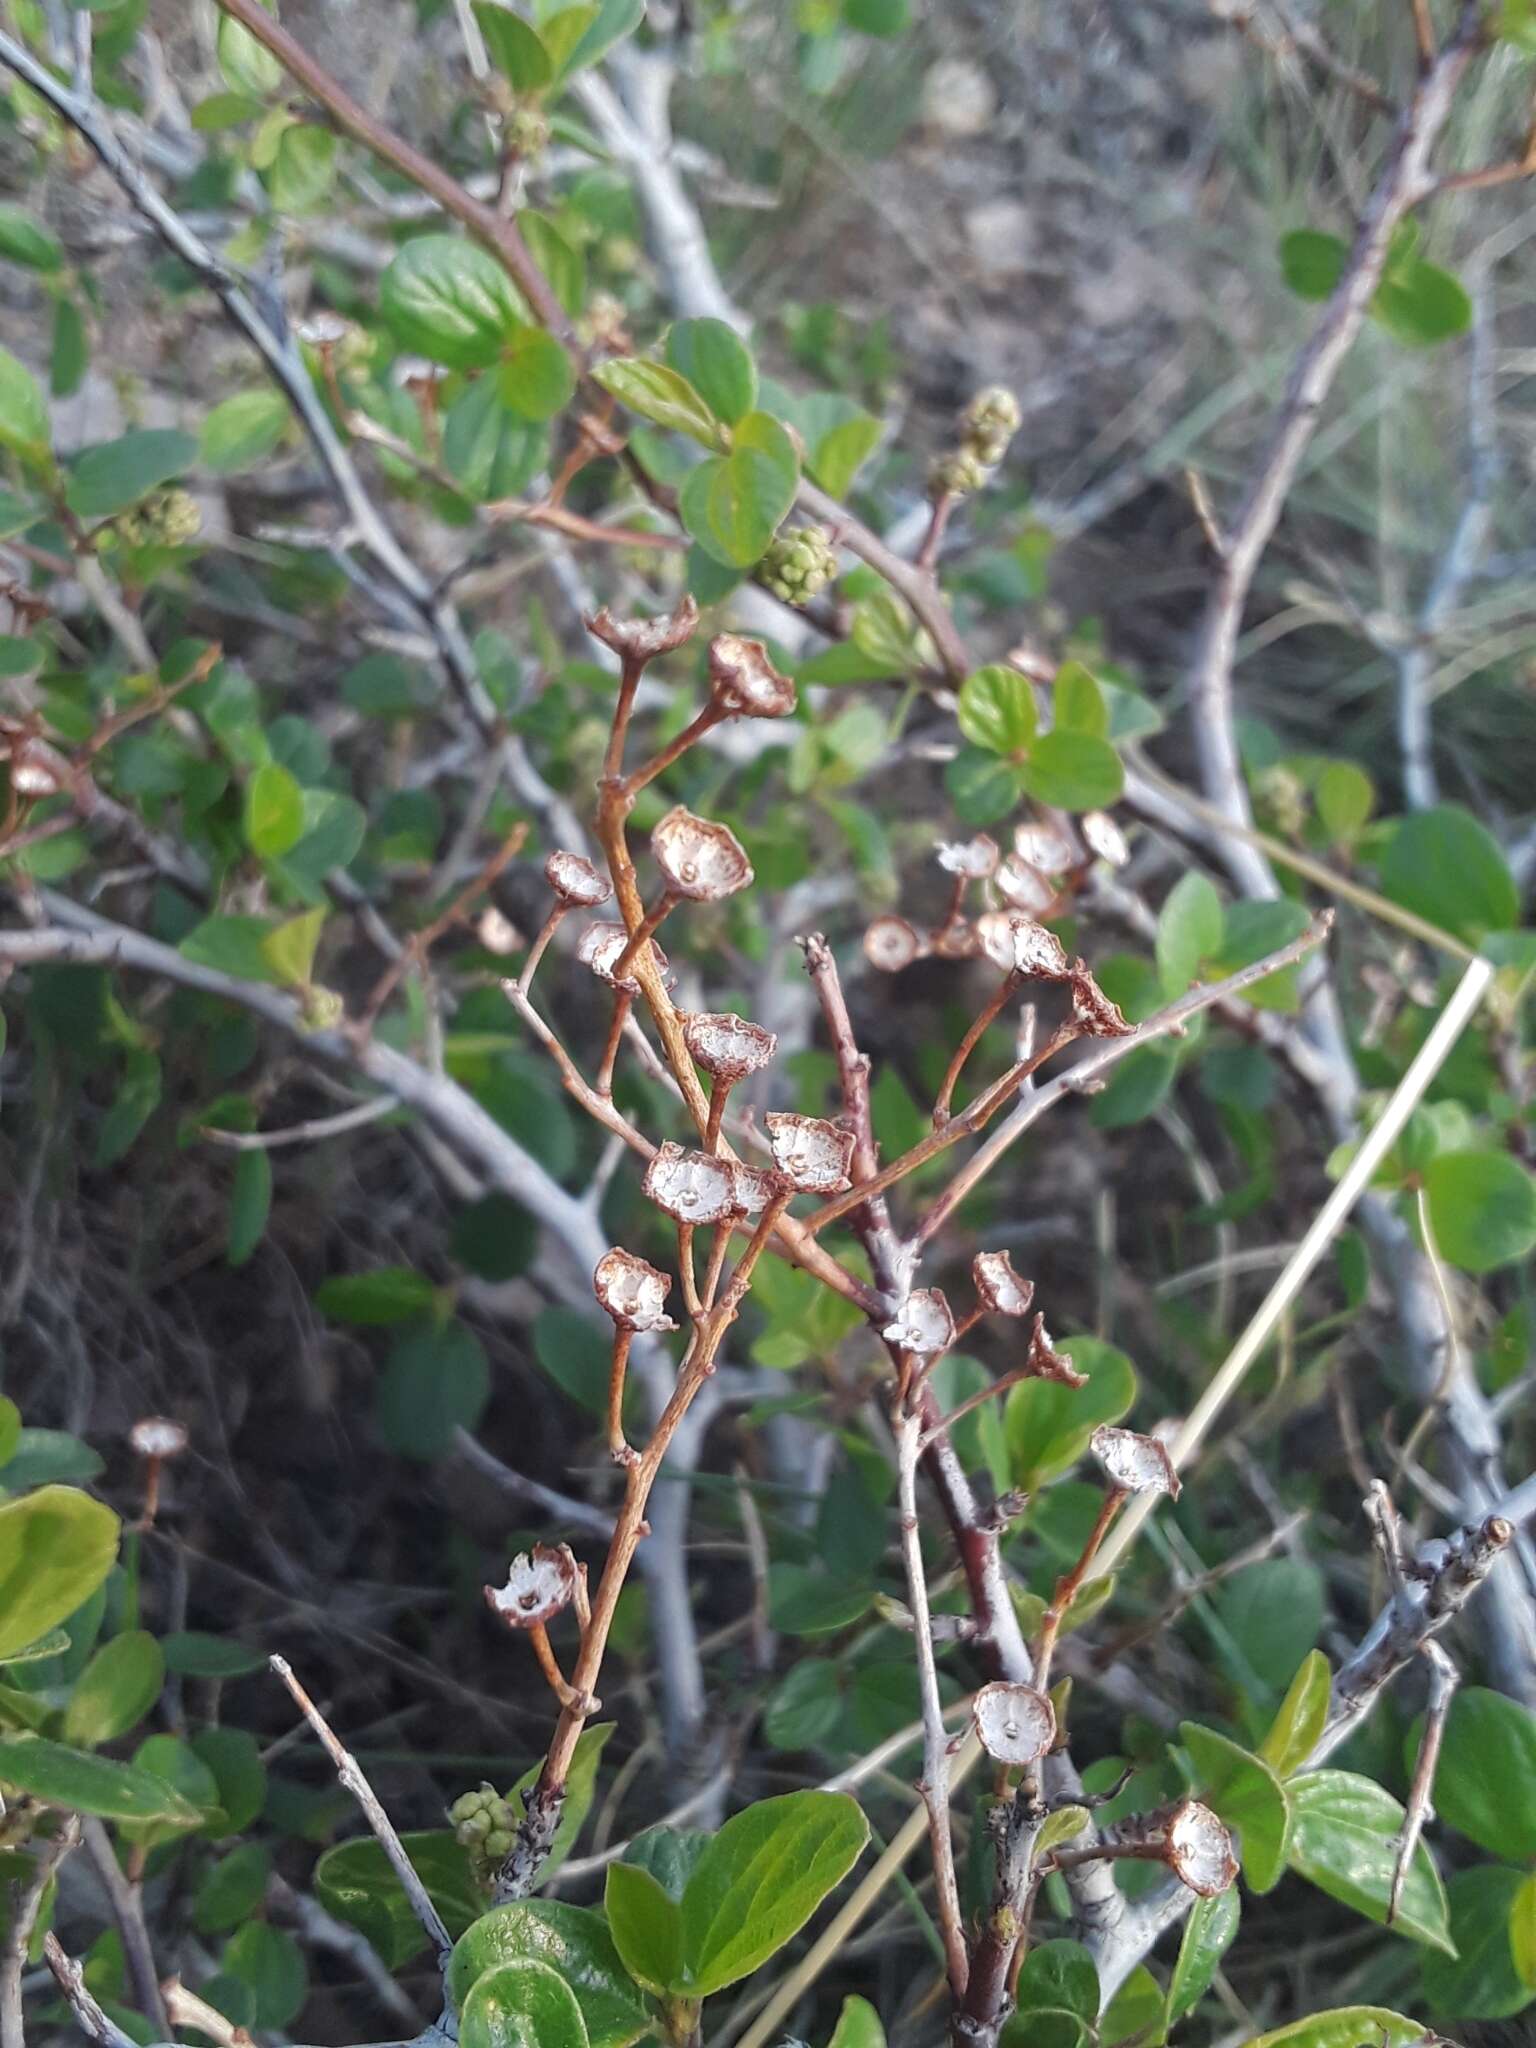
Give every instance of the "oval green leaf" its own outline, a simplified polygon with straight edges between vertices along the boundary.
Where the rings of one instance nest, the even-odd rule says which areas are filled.
[[[1471,1273],[1485,1273],[1524,1259],[1536,1245],[1536,1176],[1509,1153],[1488,1149],[1469,1149],[1438,1154],[1424,1168],[1423,1181],[1436,1248],[1447,1261]]]
[[[483,367],[496,360],[509,336],[527,321],[527,310],[498,262],[476,244],[448,234],[426,234],[406,243],[384,272],[378,291],[381,311],[401,343],[434,361],[459,369]]]
[[[1378,1924],[1385,1924],[1404,1809],[1393,1796],[1367,1777],[1346,1771],[1322,1770],[1294,1779],[1289,1789],[1292,1807],[1291,1867],[1321,1890]],[[1394,1929],[1414,1940],[1453,1954],[1445,1890],[1427,1847],[1421,1842],[1410,1867]]]
[[[118,1518],[106,1507],[80,1491],[60,1485],[48,1485],[0,1507],[0,1662],[28,1648],[76,1611],[103,1583],[117,1556],[120,1528]]]
[[[681,1984],[683,1969],[683,1935],[681,1909],[650,1869],[622,1861],[611,1865],[606,1876],[604,1904],[612,1939],[622,1963],[636,1983],[659,1995]]]
[[[165,1673],[165,1658],[158,1642],[145,1631],[127,1631],[107,1641],[96,1651],[77,1682],[66,1707],[62,1732],[67,1742],[90,1748],[113,1740],[137,1724],[159,1696]]]
[[[1180,1736],[1197,1773],[1197,1792],[1238,1836],[1244,1878],[1251,1890],[1261,1894],[1273,1888],[1285,1870],[1291,1814],[1285,1788],[1270,1766],[1218,1732],[1188,1721],[1181,1725]]]
[[[556,1969],[577,2000],[592,2048],[627,2048],[651,2028],[652,2016],[637,1992],[603,1916],[590,1909],[548,1899],[532,1899],[496,1907],[472,1925],[455,1946],[446,1981],[447,1992],[455,2007],[462,2007],[475,1983],[486,1971],[531,1958]]]
[[[36,1736],[22,1735],[0,1738],[0,1779],[50,1806],[126,1822],[162,1822],[182,1827],[199,1827],[204,1814],[154,1772],[124,1764]]]
[[[458,2037],[460,2048],[588,2048],[588,2035],[575,1995],[557,1971],[542,1961],[526,1960],[502,1965],[483,1974],[472,1987],[462,2009]]]

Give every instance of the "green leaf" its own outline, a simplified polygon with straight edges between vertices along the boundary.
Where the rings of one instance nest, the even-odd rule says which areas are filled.
[[[1348,254],[1347,245],[1336,236],[1315,230],[1296,230],[1282,238],[1279,249],[1282,274],[1288,287],[1300,297],[1314,301],[1326,300],[1338,286]]]
[[[689,472],[679,495],[680,513],[689,532],[713,558],[729,567],[747,568],[761,558],[794,500],[799,481],[799,457],[786,429],[765,412],[750,412],[734,427],[732,451],[727,456],[708,459]]]
[[[619,358],[595,364],[591,377],[629,409],[657,425],[686,434],[713,450],[720,444],[719,426],[705,401],[683,375],[667,365],[640,358]]]
[[[1251,964],[1287,945],[1305,929],[1308,919],[1302,904],[1280,898],[1272,901],[1238,902],[1226,906],[1220,959],[1211,963],[1211,972],[1219,977]],[[1243,1001],[1262,1007],[1294,1012],[1298,1003],[1295,968],[1285,968],[1246,988]]]
[[[1117,802],[1124,790],[1124,770],[1118,754],[1107,740],[1083,733],[1054,729],[1036,741],[1023,770],[1025,789],[1040,802],[1065,810],[1077,812],[1105,808]]]
[[[763,1714],[763,1734],[774,1749],[792,1751],[806,1749],[819,1742],[836,1727],[842,1715],[843,1703],[837,1668],[831,1661],[817,1657],[809,1657],[792,1667],[772,1693]]]
[[[1060,1347],[1089,1378],[1086,1387],[1072,1388],[1055,1381],[1031,1378],[1014,1387],[1007,1396],[1004,1419],[1014,1485],[1031,1492],[1072,1467],[1083,1454],[1094,1429],[1101,1424],[1118,1422],[1132,1407],[1136,1391],[1135,1371],[1125,1354],[1099,1340],[1087,1336],[1067,1338]]]
[[[11,1461],[20,1446],[22,1435],[22,1427],[19,1407],[8,1397],[0,1396],[0,1472]]]
[[[1197,978],[1204,964],[1220,955],[1225,920],[1220,898],[1210,879],[1193,869],[1182,877],[1165,899],[1159,914],[1156,938],[1156,959],[1164,996],[1171,1000],[1183,994]]]
[[[232,1638],[195,1631],[180,1631],[164,1636],[160,1645],[167,1669],[181,1675],[202,1678],[225,1679],[250,1673],[266,1667],[266,1655]]]
[[[807,1790],[759,1801],[730,1818],[710,1842],[690,1877],[682,1902],[685,1979],[690,1996],[705,1997],[751,1973],[788,1942],[855,1863],[868,1837],[868,1825],[857,1803],[848,1795]]]
[[[252,1843],[240,1845],[206,1870],[193,1897],[193,1923],[204,1934],[228,1932],[255,1914],[264,1898],[271,1871],[271,1855],[262,1844]]]
[[[264,948],[275,926],[266,919],[245,915],[219,915],[202,920],[180,943],[178,949],[186,959],[241,980],[276,983],[279,977]]]
[[[197,461],[198,444],[190,435],[174,429],[139,429],[86,451],[73,462],[65,494],[69,509],[82,519],[101,519],[130,508],[154,489],[185,471]]]
[[[360,1326],[380,1326],[402,1321],[432,1308],[437,1292],[426,1276],[406,1267],[384,1267],[357,1274],[329,1276],[315,1291],[315,1304],[322,1314],[333,1320]]]
[[[1335,845],[1350,846],[1370,817],[1375,801],[1375,787],[1369,775],[1351,761],[1329,761],[1319,774],[1315,788],[1315,801],[1319,818]]]
[[[254,1998],[253,2026],[267,2030],[285,2030],[302,2010],[308,1996],[309,1974],[303,1951],[292,1936],[259,1920],[252,1920],[238,1930],[224,1948],[222,1963],[225,1971],[250,1988]]]
[[[1536,1715],[1513,1699],[1482,1687],[1467,1687],[1455,1694],[1447,1721],[1435,1780],[1434,1803],[1437,1818],[1498,1858],[1519,1864],[1536,1860]],[[1417,1755],[1417,1732],[1410,1731],[1413,1755]]]
[[[525,207],[518,213],[518,224],[538,268],[542,272],[563,309],[574,318],[581,313],[586,297],[586,263],[582,253],[560,230],[550,217],[530,207]]]
[[[1053,727],[1058,730],[1083,733],[1096,738],[1108,738],[1110,723],[1109,708],[1097,679],[1082,662],[1070,661],[1062,665],[1055,678],[1053,689]]]
[[[519,326],[503,347],[495,374],[497,391],[506,405],[517,415],[534,422],[544,422],[560,410],[569,400],[575,388],[575,371],[568,355],[555,338],[535,325]]]
[[[769,1614],[773,1626],[787,1634],[806,1636],[831,1633],[848,1626],[867,1611],[874,1595],[869,1584],[842,1580],[817,1567],[778,1561],[770,1566],[768,1581]]]
[[[427,1946],[427,1938],[379,1843],[369,1834],[339,1844],[321,1856],[314,1872],[315,1892],[326,1908],[362,1931],[390,1969],[397,1969]],[[406,1832],[400,1836],[405,1852],[443,1918],[449,1933],[457,1939],[483,1914],[485,1901],[472,1873],[468,1853],[449,1830]]]
[[[1508,2018],[1528,2005],[1533,1993],[1518,1973],[1513,1950],[1511,1916],[1528,1881],[1523,1871],[1493,1866],[1480,1866],[1455,1872],[1448,1881],[1450,1936],[1457,1952],[1453,1957],[1431,1950],[1421,1960],[1423,1984],[1432,2010],[1439,2016],[1463,2021]]]
[[[240,1152],[236,1162],[232,1186],[225,1261],[234,1269],[244,1265],[254,1253],[265,1231],[271,1204],[273,1175],[270,1155],[264,1148]]]
[[[1024,792],[1021,770],[1011,761],[976,747],[964,747],[946,767],[945,781],[957,818],[964,824],[980,826],[993,823],[1011,813],[1022,800]]]
[[[1243,1661],[1242,1679],[1247,1683],[1249,1673],[1278,1693],[1321,1631],[1324,1608],[1324,1589],[1319,1571],[1305,1560],[1283,1557],[1262,1560],[1239,1570],[1224,1582],[1215,1597],[1220,1621]]]
[[[533,1213],[511,1197],[494,1191],[464,1208],[455,1219],[448,1246],[452,1257],[480,1278],[502,1282],[528,1271],[538,1249],[539,1225]]]
[[[1524,1878],[1509,1907],[1508,1931],[1512,1960],[1517,1973],[1528,1990],[1536,1991],[1536,1874]]]
[[[245,839],[252,851],[262,858],[279,857],[296,845],[304,830],[303,790],[294,776],[277,762],[271,760],[256,770],[246,785],[243,820]]]
[[[458,370],[488,366],[498,358],[509,337],[527,322],[527,310],[497,260],[476,244],[449,234],[433,233],[414,238],[394,257],[379,283],[380,310],[402,344],[431,359]]]
[[[1313,1648],[1299,1665],[1284,1699],[1258,1752],[1283,1781],[1302,1767],[1314,1749],[1325,1725],[1331,1694],[1331,1671],[1323,1652]]]
[[[1411,2048],[1426,2035],[1423,2023],[1408,2018],[1389,2009],[1360,2005],[1316,2013],[1251,2039],[1244,2048]]]
[[[50,348],[50,388],[54,397],[71,396],[80,388],[89,359],[89,342],[84,318],[79,304],[74,298],[61,295],[55,300]]]
[[[1509,1152],[1470,1149],[1436,1154],[1423,1169],[1423,1181],[1436,1248],[1446,1260],[1470,1273],[1486,1273],[1521,1260],[1536,1246],[1536,1176]]]
[[[844,1998],[837,2023],[828,2048],[886,2048],[886,2036],[878,2013],[868,2001],[856,1995],[849,1995]]]
[[[286,402],[276,390],[258,389],[235,394],[214,407],[203,423],[200,446],[202,464],[224,475],[249,468],[270,452],[282,438],[290,418]]]
[[[1411,346],[1432,346],[1470,331],[1474,306],[1465,289],[1453,273],[1419,259],[1393,268],[1381,281],[1371,303],[1370,313],[1397,340]]]
[[[0,203],[0,260],[8,261],[45,273],[56,272],[63,267],[64,253],[57,240],[20,208]]]
[[[1012,668],[994,664],[978,669],[965,679],[958,696],[957,718],[962,734],[975,746],[997,755],[1015,755],[1027,751],[1035,740],[1038,720],[1034,688],[1027,678]]]
[[[865,34],[886,38],[897,36],[909,26],[911,15],[910,0],[843,0],[843,16],[847,26]]]
[[[243,1729],[221,1726],[204,1727],[192,1737],[190,1746],[197,1763],[212,1777],[224,1821],[206,1823],[202,1833],[218,1840],[244,1830],[262,1813],[266,1803],[267,1782],[265,1766],[254,1737]]]
[[[552,1967],[535,1959],[500,1965],[480,1977],[464,2000],[459,2029],[460,2048],[587,2048],[588,2034],[573,1991]]]
[[[1511,42],[1525,54],[1536,54],[1536,0],[1504,0],[1497,17],[1496,32],[1501,39]]]
[[[331,129],[309,122],[299,121],[286,126],[280,136],[275,158],[267,174],[267,184],[272,203],[280,212],[298,217],[316,212],[329,197],[334,180],[338,137]]]
[[[491,0],[474,0],[473,11],[492,61],[518,93],[536,93],[549,84],[554,74],[553,62],[537,32],[508,8]]]
[[[1372,1780],[1351,1772],[1324,1769],[1293,1779],[1289,1788],[1292,1807],[1291,1867],[1321,1890],[1375,1922],[1384,1926],[1404,1814],[1400,1803]],[[1415,1941],[1453,1953],[1445,1891],[1426,1845],[1421,1840],[1409,1870],[1394,1928]]]
[[[552,1307],[542,1310],[535,1320],[533,1333],[535,1358],[541,1367],[564,1393],[595,1416],[606,1412],[610,1356],[609,1343],[590,1317],[566,1308]]]
[[[310,984],[317,946],[327,914],[326,907],[321,907],[285,921],[268,934],[263,942],[263,954],[273,973],[285,987],[305,988]]]
[[[636,1983],[659,1996],[681,1982],[683,1974],[683,1926],[681,1908],[649,1870],[620,1860],[609,1866],[606,1877],[604,1904],[609,1928],[619,1957]]]
[[[39,509],[34,503],[4,488],[0,488],[0,539],[11,538],[36,522],[40,515]],[[5,445],[4,420],[0,417],[0,446]],[[0,387],[3,387],[4,365],[0,361]]]
[[[181,1827],[197,1827],[203,1818],[202,1813],[155,1773],[31,1735],[0,1736],[0,1779],[50,1806],[127,1822],[165,1822]]]
[[[457,1427],[474,1430],[489,1397],[489,1365],[477,1337],[462,1323],[452,1320],[412,1330],[399,1338],[390,1353],[376,1395],[376,1416],[379,1429],[389,1447],[402,1456],[426,1462],[442,1456],[452,1447]]]
[[[617,1724],[607,1722],[588,1725],[579,1737],[567,1777],[565,1803],[550,1851],[542,1867],[541,1881],[547,1883],[574,1848],[596,1795],[597,1774],[603,1751]],[[524,1801],[539,1777],[541,1764],[531,1765],[507,1795],[519,1817],[525,1810]]]
[[[1505,930],[1519,922],[1520,895],[1497,841],[1465,808],[1447,804],[1412,814],[1396,824],[1379,868],[1381,890],[1388,898],[1443,929],[1474,943],[1486,930]]]
[[[41,387],[22,363],[6,349],[0,346],[0,445],[36,461],[45,456],[50,445],[51,431],[47,406]]]
[[[1183,1722],[1179,1734],[1196,1770],[1199,1795],[1239,1835],[1243,1873],[1251,1890],[1261,1894],[1272,1889],[1285,1871],[1290,1818],[1286,1789],[1269,1765],[1217,1732],[1191,1722]]]
[[[1194,2009],[1207,1992],[1222,1958],[1236,1936],[1240,1915],[1240,1895],[1237,1886],[1232,1886],[1211,1897],[1197,1898],[1185,1923],[1178,1956],[1168,1983],[1164,2033],[1179,2019]]]
[[[278,61],[249,30],[229,17],[221,17],[218,24],[217,51],[220,67],[229,85],[237,92],[259,98],[278,90],[284,83],[285,75]]]
[[[120,1527],[117,1517],[105,1506],[71,1487],[48,1485],[0,1506],[0,1662],[36,1643],[75,1612],[103,1584],[117,1557]],[[3,1477],[6,1485],[18,1484],[10,1466]]]
[[[95,1652],[74,1688],[66,1708],[62,1733],[67,1742],[90,1749],[115,1739],[137,1724],[159,1697],[165,1674],[165,1660],[160,1645],[147,1632],[134,1630],[112,1637]]]
[[[752,353],[736,331],[724,321],[712,318],[695,318],[676,321],[667,334],[665,352],[668,364],[690,383],[716,418],[732,427],[751,411],[757,402],[758,376]]]
[[[1070,2012],[1090,2026],[1096,2022],[1100,2004],[1100,1987],[1097,1969],[1089,1950],[1075,1941],[1059,1939],[1036,1944],[1027,1952],[1019,1978],[1016,2003],[1020,2014],[1049,2010]]]
[[[513,497],[523,490],[548,460],[549,438],[547,429],[511,407],[503,398],[497,376],[483,376],[467,388],[450,406],[443,420],[442,454],[445,467],[473,500],[483,502]],[[421,706],[414,702],[393,715],[405,715]]]
[[[853,416],[837,422],[820,434],[806,460],[807,470],[824,490],[839,500],[846,498],[859,469],[878,446],[884,431],[881,420],[868,413],[859,411]]]
[[[555,59],[558,80],[562,80],[576,70],[596,64],[611,46],[634,32],[644,18],[646,0],[600,0],[598,5],[574,7],[545,18],[540,30]],[[573,33],[560,31],[560,24],[574,20],[578,25]]]
[[[650,2030],[653,2019],[638,1994],[602,1915],[590,1909],[543,1898],[497,1906],[477,1921],[456,1943],[445,1984],[450,2001],[461,2009],[478,1979],[488,1970],[529,1959],[545,1963],[557,1972],[577,2000],[592,2048],[626,2048]]]

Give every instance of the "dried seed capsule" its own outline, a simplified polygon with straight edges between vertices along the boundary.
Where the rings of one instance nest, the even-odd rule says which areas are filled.
[[[838,1122],[785,1112],[769,1112],[765,1119],[775,1166],[797,1192],[831,1194],[843,1191],[848,1185],[847,1174],[854,1143],[854,1133]]]
[[[729,1163],[700,1150],[687,1150],[671,1140],[663,1144],[648,1164],[643,1186],[646,1195],[675,1220],[698,1225],[718,1223],[739,1213],[734,1182]]]
[[[1043,1314],[1036,1313],[1026,1363],[1030,1376],[1054,1380],[1070,1387],[1079,1387],[1087,1383],[1087,1376],[1074,1367],[1069,1355],[1057,1352],[1046,1328]]]
[[[943,870],[953,875],[970,879],[984,879],[996,872],[1000,851],[996,841],[987,833],[979,833],[966,842],[941,842],[936,846],[935,859]]]
[[[763,642],[732,634],[719,634],[711,641],[709,651],[710,690],[717,700],[734,715],[777,719],[792,713],[796,705],[796,688],[792,679],[775,668]]]
[[[978,1253],[973,1260],[972,1273],[977,1292],[985,1306],[992,1312],[1011,1317],[1022,1317],[1029,1312],[1035,1293],[1034,1282],[1020,1278],[1014,1269],[1008,1251]]]
[[[1056,1715],[1050,1698],[1029,1685],[999,1681],[987,1684],[976,1693],[972,1706],[973,1724],[979,1740],[989,1756],[1006,1765],[1023,1765],[1035,1762],[1049,1751],[1057,1735]]]
[[[1045,874],[1053,876],[1062,874],[1078,864],[1079,850],[1073,839],[1063,827],[1049,820],[1031,820],[1014,827],[1014,850],[1020,859]]]
[[[1129,1492],[1162,1492],[1176,1500],[1181,1490],[1181,1482],[1165,1446],[1158,1438],[1127,1429],[1104,1425],[1096,1428],[1090,1440],[1090,1450],[1115,1486]]]
[[[1129,848],[1124,835],[1116,821],[1107,812],[1097,811],[1084,814],[1079,821],[1084,840],[1093,854],[1113,867],[1123,866],[1129,858]]]
[[[545,876],[556,896],[567,906],[591,908],[601,905],[612,896],[612,887],[608,877],[581,855],[557,849],[547,856],[544,863]]]
[[[593,1283],[596,1298],[618,1327],[641,1332],[666,1332],[678,1327],[664,1312],[664,1304],[672,1282],[667,1274],[631,1252],[616,1247],[606,1252],[595,1267]]]
[[[1237,1877],[1238,1865],[1230,1833],[1218,1816],[1202,1803],[1191,1799],[1180,1803],[1167,1822],[1165,1861],[1184,1885],[1199,1896],[1208,1898],[1228,1889]]]
[[[1000,865],[995,876],[996,887],[1010,907],[1035,918],[1043,917],[1056,902],[1059,892],[1054,883],[1038,869],[1022,859],[1016,853],[1008,856]]]
[[[622,980],[615,980],[614,970],[629,944],[629,933],[623,924],[599,921],[587,926],[581,933],[577,946],[577,958],[580,963],[589,966],[600,979],[630,995],[638,994],[640,986],[638,980],[626,973]],[[668,973],[668,963],[661,949],[653,939],[650,946],[664,980]]]
[[[679,804],[662,818],[653,830],[651,840],[653,854],[671,892],[695,901],[719,901],[749,886],[754,878],[752,866],[735,835],[725,825],[698,817]]]
[[[1059,940],[1048,929],[1020,911],[988,912],[978,919],[976,927],[984,953],[999,969],[1037,979],[1056,981],[1067,979],[1072,971]]]
[[[918,933],[908,921],[896,915],[887,915],[874,920],[865,931],[862,948],[870,965],[880,971],[892,973],[901,971],[919,957],[923,949]]]
[[[568,1547],[536,1545],[531,1552],[520,1553],[512,1559],[506,1584],[501,1588],[485,1587],[484,1594],[488,1605],[510,1629],[521,1630],[544,1626],[570,1603],[576,1588],[576,1564]]]
[[[733,1013],[691,1013],[683,1021],[684,1040],[694,1061],[713,1078],[732,1085],[765,1066],[773,1057],[777,1047],[777,1035]]]
[[[645,619],[616,621],[606,606],[583,621],[590,633],[623,657],[632,661],[644,662],[676,649],[690,638],[698,623],[698,607],[691,595],[685,595],[671,614]]]
[[[947,1299],[940,1288],[915,1290],[910,1294],[899,1317],[884,1328],[882,1334],[885,1340],[922,1357],[935,1357],[945,1352],[954,1341],[955,1324]]]
[[[1118,1006],[1103,993],[1083,961],[1073,962],[1072,975],[1072,1013],[1086,1035],[1098,1038],[1114,1038],[1134,1035],[1136,1027],[1129,1023]]]

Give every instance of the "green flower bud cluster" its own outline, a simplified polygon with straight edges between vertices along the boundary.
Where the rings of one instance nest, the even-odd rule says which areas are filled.
[[[783,601],[796,606],[806,605],[839,574],[836,550],[826,529],[812,525],[778,536],[770,546],[761,563],[760,576],[766,590]]]
[[[202,516],[196,502],[186,490],[176,486],[167,486],[154,491],[135,508],[118,516],[114,523],[117,536],[124,544],[136,547],[156,545],[182,546],[195,540],[202,528]]]
[[[479,1789],[462,1795],[449,1809],[449,1817],[454,1824],[455,1838],[468,1852],[478,1878],[486,1883],[513,1848],[518,1822],[510,1804],[486,1782]]]
[[[301,1003],[301,1017],[304,1028],[313,1031],[327,1031],[339,1028],[345,1017],[345,1001],[341,994],[331,989],[311,985],[303,991]]]
[[[1003,386],[990,386],[975,395],[961,416],[960,445],[940,458],[930,472],[929,489],[932,496],[961,496],[982,488],[989,472],[1001,464],[1022,417],[1017,397]]]
[[[550,140],[551,126],[548,114],[535,100],[515,104],[505,118],[504,130],[508,151],[523,159],[537,157],[544,151]]]
[[[1260,772],[1255,778],[1255,790],[1270,812],[1281,835],[1288,838],[1299,838],[1306,827],[1309,807],[1305,786],[1294,771],[1282,765],[1275,765]]]

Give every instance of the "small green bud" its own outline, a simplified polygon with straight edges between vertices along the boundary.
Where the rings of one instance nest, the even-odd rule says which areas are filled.
[[[490,1816],[483,1812],[477,1812],[459,1821],[455,1831],[456,1839],[466,1848],[484,1842],[492,1832]]]
[[[486,1858],[493,1861],[501,1861],[510,1853],[514,1842],[514,1833],[506,1829],[497,1829],[486,1836],[483,1845],[483,1852]]]
[[[771,544],[761,563],[760,572],[762,583],[773,595],[792,605],[805,605],[835,579],[838,573],[837,553],[829,535],[822,527],[812,525],[778,536]]]
[[[340,1025],[345,1015],[345,1001],[338,992],[323,987],[309,986],[303,992],[301,1003],[301,1021],[306,1029],[314,1031],[332,1030]]]
[[[525,102],[514,106],[505,121],[505,133],[508,150],[518,157],[529,158],[539,156],[549,144],[551,129],[549,116],[537,102]]]
[[[986,482],[987,466],[971,450],[962,448],[940,458],[931,468],[929,480],[929,492],[932,497],[966,495],[982,488]]]
[[[456,1823],[467,1822],[480,1813],[482,1802],[481,1794],[477,1792],[467,1792],[454,1801],[449,1810],[449,1818]]]
[[[967,439],[978,437],[993,440],[1001,438],[1004,447],[1020,426],[1022,414],[1017,397],[1004,386],[985,387],[973,397],[962,416]]]

